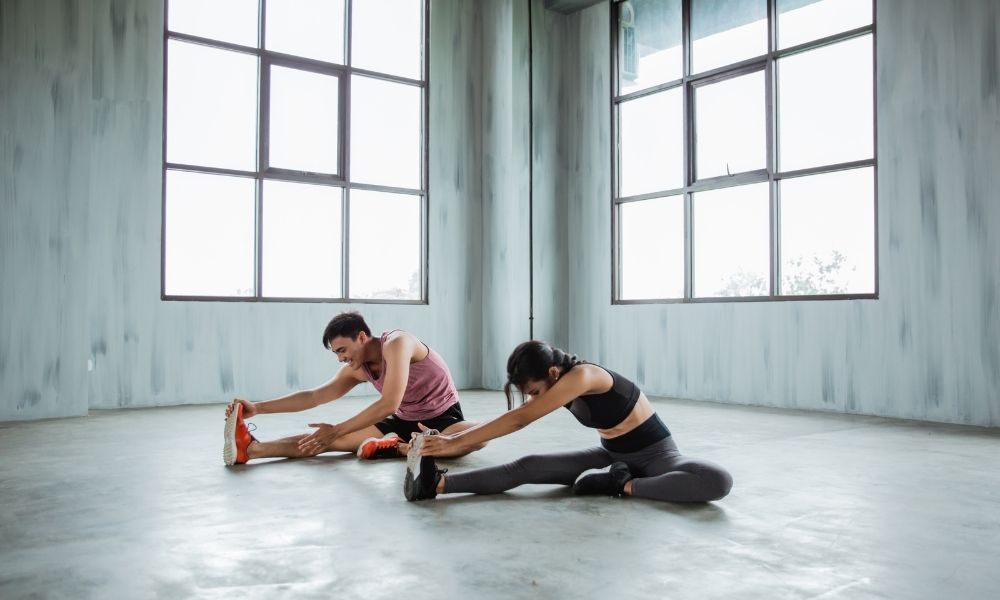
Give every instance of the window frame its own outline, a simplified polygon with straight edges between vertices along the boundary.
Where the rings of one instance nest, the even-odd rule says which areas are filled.
[[[879,293],[877,51],[876,15],[878,0],[872,0],[872,19],[870,24],[781,49],[777,49],[777,0],[766,0],[768,41],[766,54],[698,73],[691,73],[691,0],[681,0],[682,77],[619,96],[619,37],[618,6],[623,0],[612,0],[609,14],[611,78],[610,92],[611,154],[611,305],[651,304],[683,304],[748,302],[878,299]],[[874,253],[874,285],[872,293],[800,295],[780,295],[776,293],[780,280],[780,202],[778,184],[780,180],[866,167],[873,169]],[[872,38],[872,158],[786,171],[777,171],[778,116],[776,63],[779,59],[867,35]],[[770,256],[768,296],[694,297],[692,193],[767,181],[769,190]],[[695,171],[696,144],[695,135],[696,120],[694,96],[695,88],[763,70],[765,82],[765,168],[731,175],[724,175],[698,180]],[[684,298],[622,299],[621,206],[627,203],[683,195],[684,215]],[[621,197],[621,149],[620,104],[674,88],[682,89],[684,187]]]
[[[422,0],[421,22],[421,80],[363,69],[352,66],[353,0],[344,0],[344,65],[278,52],[266,49],[267,0],[258,0],[258,48],[169,30],[169,0],[163,0],[163,56],[160,263],[160,299],[164,301],[397,304],[402,305],[429,305],[429,184],[430,4],[430,0]],[[254,295],[246,296],[214,296],[166,294],[166,183],[168,171],[184,171],[255,179]],[[257,87],[256,168],[250,171],[167,162],[168,45],[171,39],[254,56],[258,59]],[[341,190],[341,297],[327,298],[263,296],[263,184],[266,180],[324,185]],[[420,297],[416,299],[355,298],[350,296],[350,201],[352,189],[419,196],[420,200]],[[405,188],[353,182],[350,176],[351,79],[356,75],[420,88],[420,149],[419,188]],[[270,82],[272,66],[286,67],[338,77],[338,174],[326,174],[272,167],[269,163]]]

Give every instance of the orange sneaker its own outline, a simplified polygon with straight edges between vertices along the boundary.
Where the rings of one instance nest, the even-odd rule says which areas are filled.
[[[243,404],[237,403],[234,409],[226,420],[224,435],[224,447],[223,456],[225,465],[245,464],[249,459],[247,450],[250,444],[257,440],[251,434],[243,418]]]
[[[401,456],[399,453],[398,448],[401,441],[397,434],[391,432],[380,438],[370,437],[363,441],[359,446],[357,450],[357,456],[362,459],[368,459],[397,458]]]

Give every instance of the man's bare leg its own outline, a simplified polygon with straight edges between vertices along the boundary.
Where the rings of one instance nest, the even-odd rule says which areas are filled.
[[[480,424],[476,422],[462,421],[449,426],[442,431],[441,434],[454,434],[474,427]],[[486,442],[475,446],[463,451],[441,455],[439,458],[454,458],[464,456],[473,452],[481,449],[486,446]]]
[[[252,442],[247,449],[249,459],[254,459],[274,457],[295,458],[311,457],[323,452],[341,451],[346,452],[355,452],[360,444],[369,437],[380,437],[384,435],[374,425],[338,438],[329,446],[319,453],[307,453],[299,449],[298,445],[301,440],[311,434],[303,434],[266,442],[258,441]]]

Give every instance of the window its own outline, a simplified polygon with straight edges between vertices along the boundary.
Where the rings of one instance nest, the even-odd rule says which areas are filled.
[[[163,218],[161,295],[167,300],[350,301],[421,303],[426,301],[427,145],[427,1],[419,0],[165,0],[165,51]]]
[[[874,94],[874,0],[614,0],[612,50],[616,69],[613,96],[613,301],[617,303],[866,298],[877,298],[876,176]]]

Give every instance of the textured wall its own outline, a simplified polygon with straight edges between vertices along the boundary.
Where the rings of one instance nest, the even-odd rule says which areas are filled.
[[[96,0],[92,2],[4,0],[0,5],[0,198],[3,216],[0,228],[0,420],[84,414],[89,407],[141,406],[223,401],[235,395],[260,398],[323,382],[339,368],[318,341],[326,321],[339,310],[360,308],[376,330],[402,326],[418,334],[448,359],[459,387],[479,386],[482,365],[480,160],[478,78],[481,22],[475,4],[453,0],[435,0],[432,11],[430,175],[430,306],[179,302],[162,302],[159,297],[162,82],[162,3],[149,0]],[[87,373],[87,359],[94,360],[94,371]]]
[[[578,60],[571,19],[553,11],[545,10],[542,0],[535,0],[532,5],[533,44],[532,48],[533,74],[533,209],[534,225],[532,231],[534,239],[534,338],[546,340],[563,347],[568,345],[570,288],[568,232],[567,224],[570,182],[567,177],[566,156],[568,149],[566,134],[577,103],[573,88],[567,84],[567,67],[571,68]]]
[[[480,81],[482,127],[483,295],[482,316],[483,322],[482,385],[495,390],[506,382],[505,358],[515,345],[529,337],[529,167],[528,45],[527,26],[528,5],[526,0],[505,0],[479,3],[484,25],[482,35],[482,76]]]
[[[521,0],[434,0],[432,5],[431,102],[430,306],[360,305],[375,328],[405,327],[421,335],[447,358],[460,386],[501,386],[506,354],[527,335],[527,160],[534,170],[535,334],[635,377],[649,393],[728,402],[852,412],[1000,426],[1000,302],[997,297],[1000,211],[996,165],[1000,163],[1000,8],[988,0],[953,2],[879,0],[878,69],[880,300],[868,301],[632,306],[610,306],[610,182],[608,4],[566,17],[534,5],[534,155],[526,154],[526,6]],[[317,340],[327,318],[347,305],[160,302],[159,261],[162,9],[159,2],[134,0],[63,1],[3,0],[0,11],[0,420],[84,414],[88,406],[139,406],[221,401],[237,394],[258,398],[321,382],[337,368]]]
[[[74,2],[18,2],[0,1],[0,419],[23,416],[44,417],[83,413],[87,407],[85,371],[87,336],[82,310],[86,302],[86,255],[88,204],[90,196],[91,76],[91,14]]]
[[[877,28],[880,300],[872,301],[801,302],[640,306],[610,306],[610,186],[608,4],[599,5],[567,18],[580,44],[576,56],[567,56],[565,105],[572,118],[563,127],[569,193],[567,270],[570,274],[570,348],[636,378],[648,393],[705,400],[862,413],[1000,427],[1000,304],[997,285],[1000,281],[1000,177],[995,166],[1000,164],[1000,7],[991,0],[952,2],[879,0]]]

